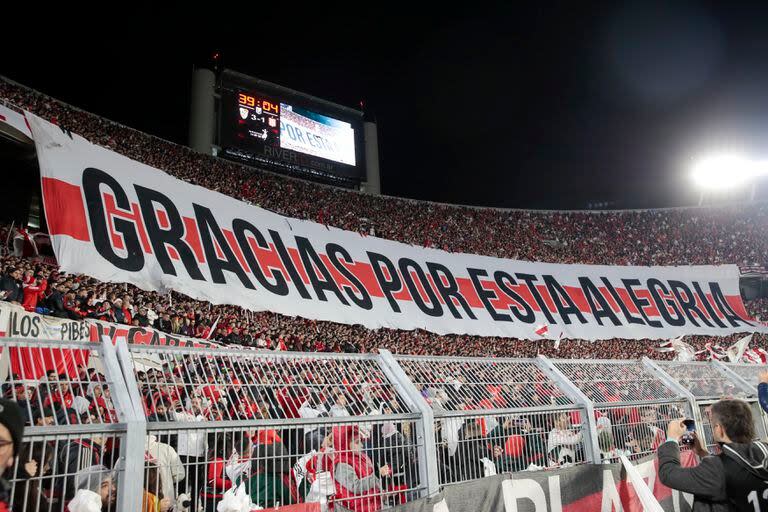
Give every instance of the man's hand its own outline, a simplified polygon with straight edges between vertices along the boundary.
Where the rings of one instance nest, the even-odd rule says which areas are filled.
[[[703,443],[700,437],[694,432],[692,436],[694,440],[693,447],[694,453],[700,457],[704,457],[710,455],[710,454],[706,447]]]
[[[36,460],[30,460],[24,464],[24,468],[30,478],[36,476],[38,468],[38,464]]]
[[[760,372],[759,377],[759,382],[768,384],[768,370],[762,372]]]
[[[168,512],[171,508],[173,504],[169,498],[162,498],[164,499],[160,500],[158,508],[159,508],[160,512]]]
[[[687,431],[686,427],[683,423],[685,420],[685,418],[681,418],[670,421],[667,428],[667,438],[679,440]]]
[[[383,466],[381,466],[379,472],[380,476],[385,477],[391,475],[391,470],[390,466],[387,464]]]

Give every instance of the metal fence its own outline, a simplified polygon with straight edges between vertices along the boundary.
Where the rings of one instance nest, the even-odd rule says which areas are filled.
[[[717,445],[713,438],[709,412],[709,407],[714,403],[723,398],[736,398],[746,401],[752,409],[757,437],[761,440],[767,436],[761,410],[756,398],[757,387],[748,386],[722,364],[701,362],[682,362],[666,361],[658,363],[660,367],[682,386],[687,389],[694,398],[698,407],[698,420],[700,424],[698,432],[702,434],[707,446],[711,449],[716,449]]]
[[[355,509],[354,500],[392,506],[427,494],[417,466],[425,448],[420,414],[397,389],[378,356],[368,355],[303,354],[241,350],[167,348],[131,346],[128,356],[136,383],[134,400],[139,402],[147,418],[147,457],[144,468],[144,487],[152,493],[191,510],[213,511],[230,485],[243,483],[253,503],[264,508],[300,503],[309,500]],[[347,489],[355,489],[365,497],[349,493]],[[179,458],[168,460],[172,449]]]
[[[79,489],[91,489],[103,496],[104,503],[113,504],[121,497],[122,510],[138,510],[141,505],[141,495],[131,491],[126,471],[136,471],[138,460],[127,457],[127,453],[143,453],[143,423],[135,415],[113,345],[86,343],[54,342],[5,339],[0,341],[0,369],[5,397],[15,399],[20,406],[27,422],[23,443],[15,465],[9,472],[11,509],[23,511],[64,511]]]
[[[533,467],[555,467],[567,464],[579,464],[593,460],[583,433],[588,431],[586,406],[570,393],[559,386],[539,359],[480,359],[402,355],[394,357],[422,399],[432,412],[435,437],[438,477],[440,486],[471,480],[498,473],[521,471]]]
[[[666,425],[672,418],[691,417],[693,410],[692,404],[686,395],[668,384],[653,365],[648,361],[588,360],[551,360],[555,367],[581,391],[594,408],[597,443],[602,460],[614,460],[623,454],[632,457],[640,458],[655,451],[666,438]]]
[[[754,367],[713,363],[661,363],[648,360],[614,361],[534,359],[486,359],[393,355],[385,350],[375,355],[319,354],[145,346],[140,345],[2,340],[0,374],[4,395],[18,400],[28,420],[23,447],[11,474],[13,511],[63,511],[80,488],[101,492],[105,510],[214,511],[228,488],[242,484],[253,504],[266,508],[317,501],[323,510],[391,507],[432,494],[449,485],[500,473],[614,460],[623,454],[638,458],[653,452],[664,439],[666,422],[684,416],[696,419],[708,444],[713,445],[706,408],[722,396],[746,399],[756,413],[759,437],[767,434],[755,395]]]

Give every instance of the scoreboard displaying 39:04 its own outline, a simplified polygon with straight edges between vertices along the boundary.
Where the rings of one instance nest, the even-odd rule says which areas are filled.
[[[239,111],[238,138],[257,141],[263,144],[279,148],[280,130],[280,103],[269,100],[265,98],[241,92],[237,94]]]

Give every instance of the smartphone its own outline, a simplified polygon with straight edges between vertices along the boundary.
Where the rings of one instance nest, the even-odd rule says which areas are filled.
[[[689,445],[693,444],[694,440],[694,435],[696,430],[695,425],[695,421],[692,419],[686,419],[682,422],[686,429],[686,433],[682,436],[680,441],[681,445]]]

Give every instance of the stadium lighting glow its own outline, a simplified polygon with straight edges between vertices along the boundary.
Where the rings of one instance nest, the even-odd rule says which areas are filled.
[[[743,185],[754,178],[768,174],[768,162],[753,161],[739,155],[716,155],[701,160],[695,163],[692,172],[692,178],[699,187],[707,189],[730,189]]]

